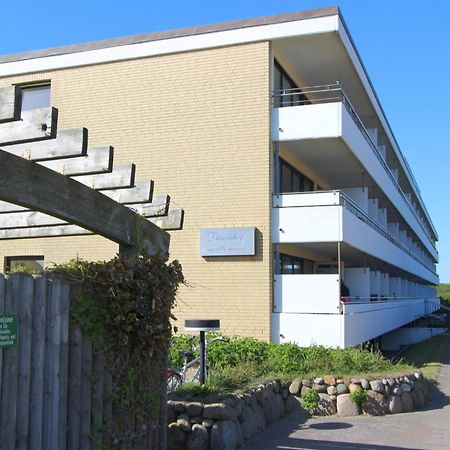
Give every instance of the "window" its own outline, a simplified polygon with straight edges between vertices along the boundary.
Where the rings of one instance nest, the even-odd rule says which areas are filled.
[[[44,256],[11,256],[5,258],[5,272],[8,273],[20,272],[31,273],[41,273],[44,268]]]
[[[302,92],[297,85],[289,76],[279,63],[275,59],[274,64],[274,91],[278,94],[275,98],[275,107],[290,106],[300,105],[309,103],[306,97]],[[285,93],[290,94],[292,89],[296,89],[292,95],[282,95]]]
[[[291,192],[308,192],[314,190],[314,185],[312,181],[307,177],[283,160],[280,160],[280,167],[281,191],[282,193]]]
[[[41,84],[37,85],[27,85],[21,86],[22,90],[22,111],[39,108],[47,107],[51,106],[51,93],[50,84]]]
[[[280,263],[281,274],[312,274],[314,271],[314,265],[313,261],[298,257],[285,254],[280,254]]]

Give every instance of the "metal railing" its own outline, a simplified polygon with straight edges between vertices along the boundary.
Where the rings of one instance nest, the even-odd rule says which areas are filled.
[[[431,233],[427,228],[423,220],[412,205],[396,179],[388,165],[375,144],[352,104],[339,84],[328,84],[308,87],[277,90],[273,90],[273,103],[274,107],[298,106],[303,105],[338,102],[341,102],[345,107],[376,157],[384,169],[388,176],[416,219],[422,229],[434,247],[433,241]],[[409,170],[409,166],[403,155],[402,156]]]
[[[407,245],[396,238],[392,233],[382,226],[364,211],[349,197],[341,191],[338,191],[340,196],[340,204],[355,215],[359,219],[368,225],[392,243],[405,252],[410,256],[428,269],[434,271],[434,269],[429,261],[423,260],[421,256],[412,251]]]
[[[339,205],[342,206],[358,218],[380,234],[386,239],[409,255],[410,256],[423,266],[435,274],[435,268],[430,257],[430,260],[424,260],[422,256],[412,251],[405,243],[401,241],[388,230],[376,221],[348,196],[343,192],[339,190],[333,190],[331,191],[316,191],[296,193],[278,194],[276,195],[288,195],[292,194],[309,195],[315,195],[335,193],[339,193]],[[330,203],[329,206],[337,206],[337,203]],[[298,207],[308,206],[312,206],[310,205],[303,205]],[[328,206],[323,204],[321,202],[321,206]]]
[[[346,304],[352,304],[359,303],[357,304],[366,303],[371,303],[375,302],[380,303],[384,303],[396,301],[410,301],[429,300],[433,300],[425,296],[399,296],[373,295],[375,296],[365,297],[356,296],[350,297],[340,297],[340,303],[345,305]]]

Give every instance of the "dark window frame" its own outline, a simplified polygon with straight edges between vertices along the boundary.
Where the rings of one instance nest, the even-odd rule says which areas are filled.
[[[49,100],[48,104],[36,107],[39,108],[50,107],[51,105],[51,84],[50,80],[42,80],[42,81],[30,83],[21,83],[16,85],[21,88],[22,92],[22,111],[30,110],[35,108],[24,108],[23,100],[24,92],[26,95],[26,91],[29,91],[36,90],[44,88],[48,88],[49,92]]]
[[[308,104],[310,103],[307,98],[302,92],[298,86],[288,74],[278,61],[274,58],[274,91],[278,91],[277,94],[281,91],[292,89],[296,89],[296,93],[291,95],[281,96],[275,96],[274,103],[274,107],[281,107],[301,105]],[[279,77],[280,85],[275,84]]]
[[[282,158],[280,158],[280,185],[281,193],[298,192],[310,192],[314,191],[314,182]],[[298,184],[299,190],[295,190],[295,185],[294,180],[296,177],[298,180]],[[308,185],[311,189],[305,189]]]
[[[35,262],[41,261],[42,263],[42,270],[44,270],[44,255],[16,255],[12,256],[5,256],[4,259],[4,272],[6,273],[10,273],[11,269],[11,263],[15,261],[37,261]]]
[[[314,262],[311,260],[283,253],[280,253],[280,274],[291,274],[295,275],[302,274],[314,274]],[[290,269],[288,268],[290,265]]]

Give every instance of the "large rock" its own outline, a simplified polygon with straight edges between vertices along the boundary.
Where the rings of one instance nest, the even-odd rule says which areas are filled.
[[[203,419],[202,424],[205,428],[210,429],[214,424],[214,420],[210,419]]]
[[[355,416],[360,414],[359,408],[350,398],[350,394],[342,394],[337,397],[337,414],[343,417],[350,416]]]
[[[294,395],[298,395],[302,386],[302,380],[299,378],[293,380],[289,387],[289,392]]]
[[[379,380],[373,380],[369,382],[372,390],[379,393],[383,393],[384,391],[384,387],[383,383]]]
[[[234,421],[236,433],[236,439],[237,447],[239,447],[243,444],[244,440],[242,429],[240,423],[236,420]]]
[[[281,395],[284,401],[285,400],[286,400],[290,394],[288,388],[283,387],[281,391]]]
[[[351,383],[350,383],[348,387],[348,388],[350,392],[351,393],[361,388],[361,386],[357,384]]]
[[[234,398],[229,398],[224,400],[223,403],[228,406],[235,409],[235,413],[237,417],[242,413],[242,408],[245,406],[245,402],[241,399],[237,397],[232,397]]]
[[[299,406],[300,408],[300,404],[299,399],[291,395],[286,399],[285,404],[285,409],[288,414],[298,410]]]
[[[236,425],[232,420],[223,420],[215,423],[211,430],[210,443],[211,449],[218,450],[235,450],[237,446],[238,440]]]
[[[186,409],[187,413],[190,417],[197,416],[201,415],[203,408],[203,404],[198,402],[191,402],[193,403],[189,403],[186,405]]]
[[[388,399],[387,401],[388,405],[388,409],[389,413],[394,414],[401,413],[402,411],[402,404],[401,399],[399,396],[395,395],[391,395]]]
[[[278,396],[271,391],[264,394],[261,405],[264,411],[265,418],[267,423],[271,423],[279,419],[281,414],[277,397]],[[281,402],[282,400],[280,396]],[[283,404],[284,407],[284,401]]]
[[[283,417],[286,413],[285,408],[285,403],[283,399],[281,394],[276,394],[275,397],[276,402],[279,413],[279,417]]]
[[[407,412],[411,412],[414,410],[414,406],[412,398],[409,392],[403,392],[400,398],[401,400],[402,408],[402,412],[406,413]]]
[[[386,414],[388,407],[385,397],[381,394],[370,390],[368,393],[368,397],[366,401],[362,407],[364,413],[374,416],[380,416]]]
[[[325,384],[332,386],[335,386],[336,384],[336,378],[334,376],[330,375],[325,375],[323,378]]]
[[[244,439],[248,439],[255,435],[258,431],[258,422],[254,412],[250,407],[246,406],[242,411],[242,415],[241,428]]]
[[[204,405],[203,410],[203,417],[205,418],[217,420],[232,420],[236,419],[238,415],[236,409],[230,406],[223,403],[215,403],[213,404],[208,404]]]
[[[337,391],[336,386],[332,385],[328,386],[327,390],[327,394],[330,395],[336,395],[337,393]]]
[[[186,406],[185,402],[179,401],[173,401],[172,403],[175,411],[178,413],[182,413],[186,411]]]
[[[172,423],[168,425],[167,436],[167,446],[168,450],[179,450],[185,448],[186,434],[181,428],[178,423]]]
[[[338,396],[339,395],[344,394],[350,393],[347,387],[344,383],[338,383],[336,387]]]
[[[320,399],[317,408],[310,412],[314,415],[321,416],[335,415],[336,413],[336,406],[331,397],[327,394],[320,393],[319,395]]]
[[[402,394],[401,388],[399,386],[395,386],[397,387],[394,387],[392,391],[394,395],[399,396]]]
[[[318,384],[314,383],[313,388],[316,392],[321,393],[327,393],[327,385],[323,384],[323,381],[322,384]]]
[[[301,389],[301,396],[303,396],[308,393],[311,389],[312,388],[303,385]]]
[[[178,415],[175,411],[174,408],[173,404],[169,402],[167,402],[167,423],[170,424],[168,423],[176,422]]]
[[[309,379],[302,379],[302,386],[311,387],[312,383],[311,382]]]
[[[361,387],[366,390],[370,390],[371,389],[369,381],[366,379],[361,379]]]
[[[262,408],[259,404],[255,399],[254,403],[253,400],[250,405],[250,407],[253,411],[254,412],[257,423],[257,427],[258,431],[263,431],[266,427],[266,421],[264,411]]]
[[[407,393],[411,392],[411,387],[410,385],[406,383],[402,383],[400,386],[400,388],[403,394],[403,392],[409,392]]]
[[[191,430],[191,424],[189,418],[189,416],[185,413],[179,415],[176,423],[178,423],[180,427],[183,431],[188,432]]]
[[[202,425],[194,424],[187,440],[186,449],[189,450],[209,450],[209,434],[207,429]]]
[[[423,407],[426,403],[426,399],[422,389],[417,389],[417,388],[410,392],[413,403],[415,409],[419,409]]]

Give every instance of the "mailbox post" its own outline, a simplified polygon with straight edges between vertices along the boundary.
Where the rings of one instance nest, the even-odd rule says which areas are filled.
[[[195,319],[193,320],[185,320],[185,331],[198,331],[200,334],[200,384],[204,386],[206,375],[206,348],[205,331],[220,331],[220,320],[206,319]]]

